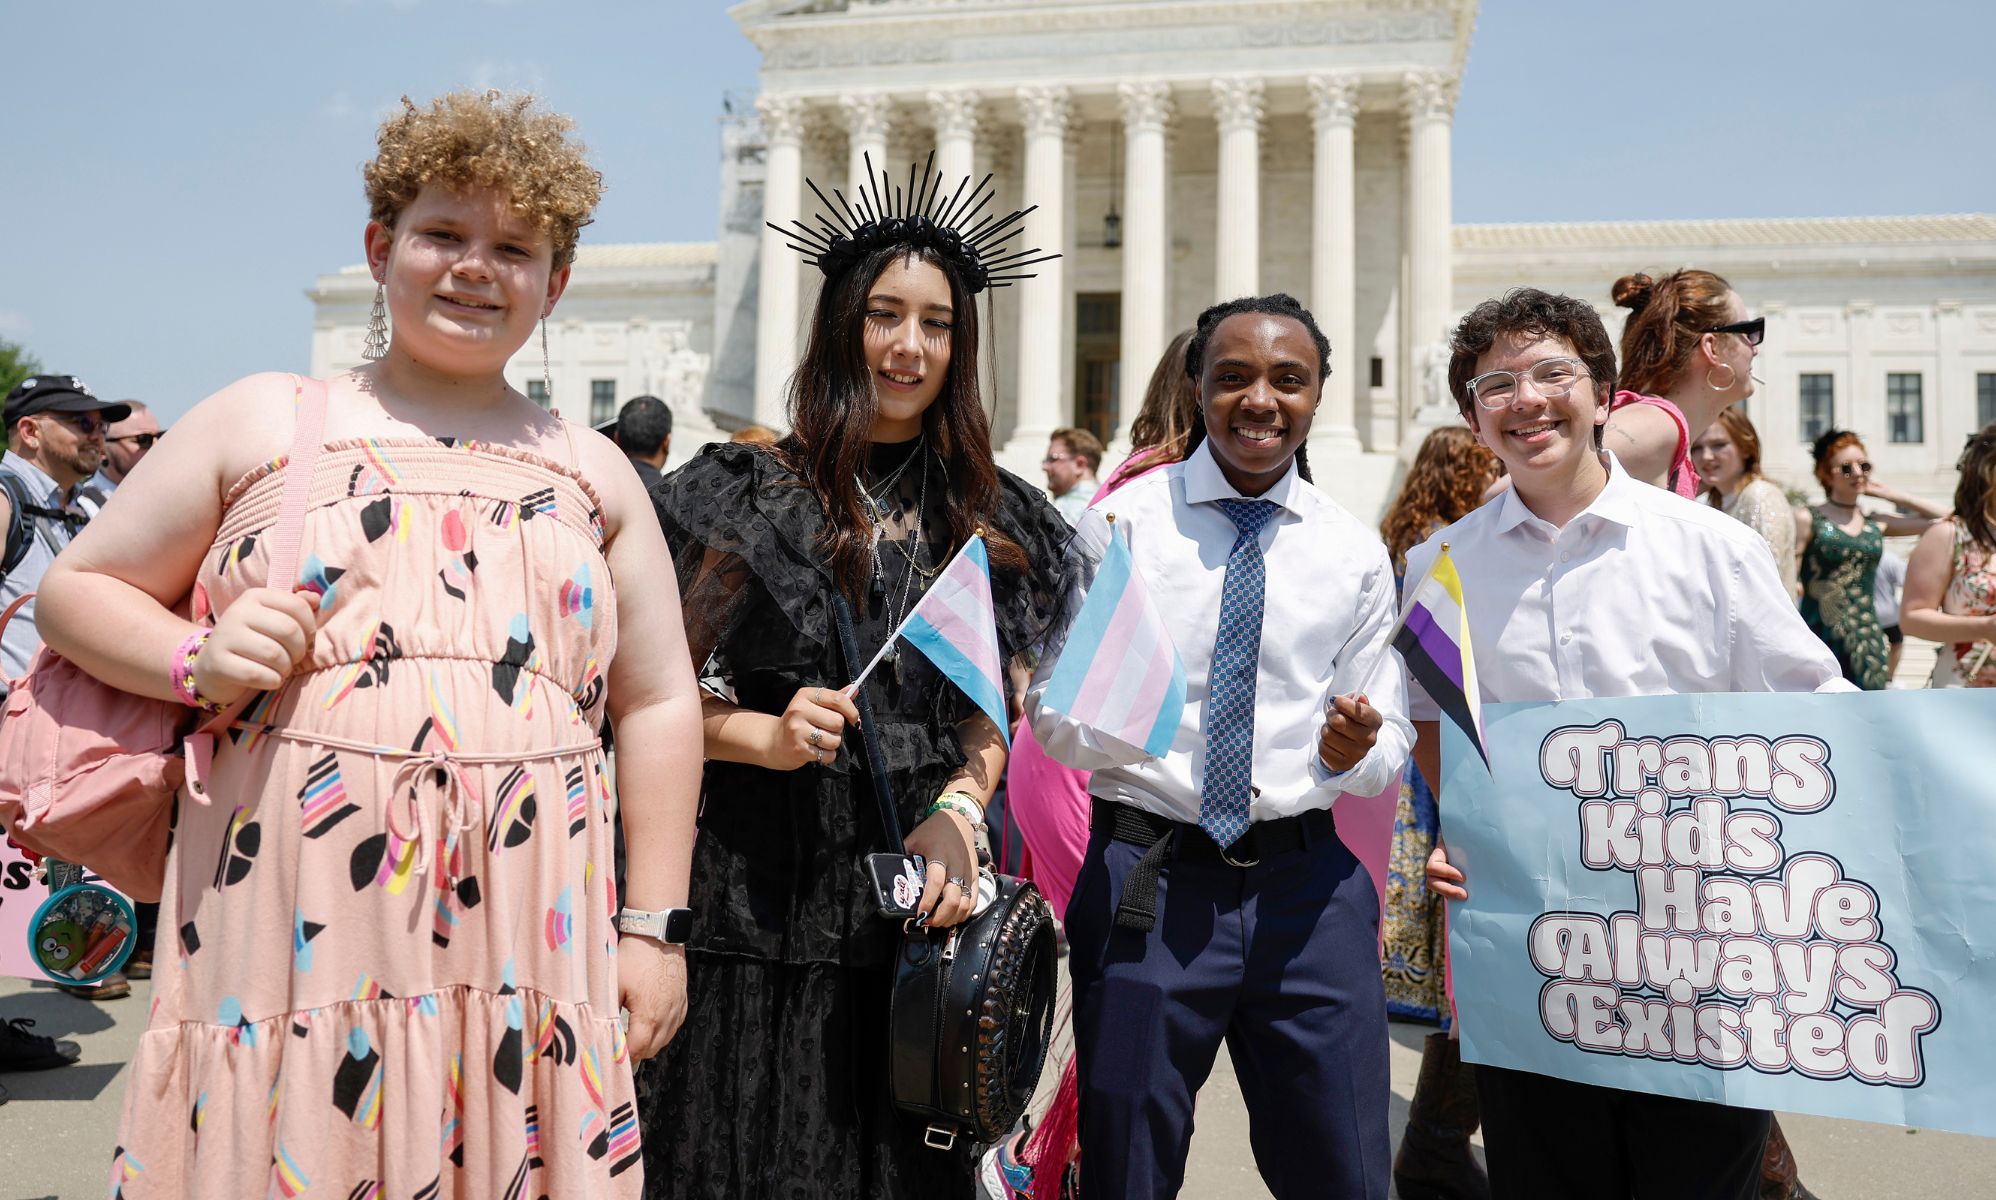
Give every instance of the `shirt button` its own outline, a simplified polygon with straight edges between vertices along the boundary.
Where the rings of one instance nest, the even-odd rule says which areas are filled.
[[[1560,562],[1567,562],[1570,560],[1571,556],[1570,552],[1562,552],[1560,555]]]
[[[1570,643],[1572,639],[1573,635],[1571,631],[1567,631],[1562,633],[1559,640],[1562,645]]]

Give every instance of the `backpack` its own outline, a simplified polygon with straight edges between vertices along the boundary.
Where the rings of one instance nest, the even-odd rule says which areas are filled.
[[[44,644],[21,676],[9,682],[0,730],[0,823],[11,838],[35,854],[85,865],[135,900],[157,901],[163,886],[174,798],[184,781],[196,802],[208,803],[204,782],[217,739],[255,696],[248,695],[194,729],[195,710],[179,703],[135,695],[107,686]],[[322,440],[326,401],[323,382],[298,380],[295,430],[271,546],[266,586],[286,589],[295,581],[312,477]],[[31,593],[16,600],[0,618],[2,631]]]
[[[9,507],[5,531],[4,554],[0,554],[0,581],[9,577],[25,558],[34,535],[42,537],[51,550],[59,553],[61,548],[48,531],[48,522],[56,522],[68,528],[72,537],[87,520],[85,516],[43,506],[29,493],[27,480],[12,470],[0,468],[0,491],[4,491]]]

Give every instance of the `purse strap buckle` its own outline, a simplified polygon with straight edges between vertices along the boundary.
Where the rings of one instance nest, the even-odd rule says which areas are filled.
[[[924,1140],[926,1146],[940,1150],[948,1150],[952,1148],[958,1135],[955,1128],[932,1124],[926,1128]]]

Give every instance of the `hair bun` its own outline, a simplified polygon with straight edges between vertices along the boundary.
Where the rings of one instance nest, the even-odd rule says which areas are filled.
[[[1638,312],[1647,306],[1653,294],[1655,282],[1648,274],[1638,273],[1622,277],[1615,282],[1611,290],[1613,304]]]

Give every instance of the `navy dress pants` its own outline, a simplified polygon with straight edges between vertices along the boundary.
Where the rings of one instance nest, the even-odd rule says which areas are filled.
[[[1364,868],[1334,835],[1244,869],[1204,858],[1173,857],[1164,863],[1157,886],[1155,927],[1147,933],[1115,926],[1114,916],[1125,877],[1143,851],[1095,829],[1065,919],[1071,954],[1080,1102],[1081,1194],[1091,1200],[1133,1200],[1175,1196],[1182,1185],[1197,1093],[1225,1040],[1247,1105],[1252,1148],[1262,1177],[1277,1200],[1386,1200],[1390,1171],[1388,1038],[1377,943],[1379,915],[1375,887]]]

